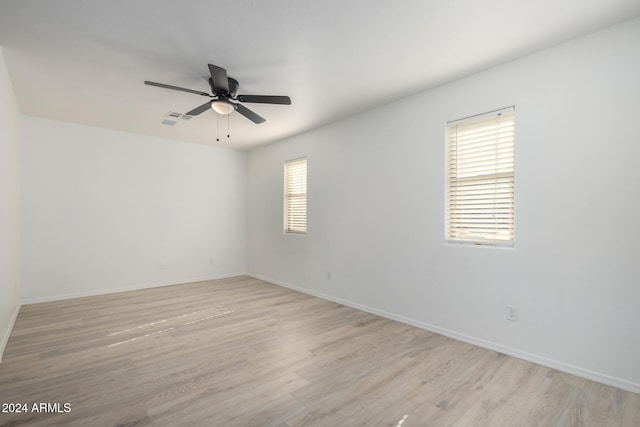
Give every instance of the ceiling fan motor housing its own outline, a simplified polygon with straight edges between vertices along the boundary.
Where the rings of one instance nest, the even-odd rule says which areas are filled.
[[[219,96],[221,95],[225,95],[230,98],[234,98],[236,96],[239,86],[239,82],[236,80],[230,77],[228,77],[228,84],[229,90],[228,94],[222,94],[218,92],[220,91],[216,91],[215,87],[214,87],[212,78],[208,79],[212,92],[213,93]]]

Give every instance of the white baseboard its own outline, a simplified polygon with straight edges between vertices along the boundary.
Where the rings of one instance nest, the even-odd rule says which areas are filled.
[[[5,330],[1,340],[0,341],[0,363],[2,362],[3,354],[14,326],[16,320],[21,306],[22,305],[18,303],[15,308],[10,321],[7,329]]]
[[[247,273],[248,276],[297,291],[376,315],[413,326],[461,341],[498,352],[563,372],[635,393],[640,394],[640,384],[586,369],[539,355],[530,353],[479,338],[471,336],[392,313],[384,311],[303,288],[257,274]]]
[[[124,286],[119,288],[101,289],[70,293],[51,296],[22,299],[22,305],[63,300],[84,297],[95,296],[114,293],[131,291],[144,289],[158,287],[197,282],[211,280],[221,279],[246,275],[246,273],[238,273],[210,276],[197,277],[170,281],[166,281],[142,284]]]

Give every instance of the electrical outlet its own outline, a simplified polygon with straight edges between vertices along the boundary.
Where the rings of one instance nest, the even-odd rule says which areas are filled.
[[[160,262],[158,266],[159,270],[164,270],[165,266],[166,265],[162,262]]]
[[[326,275],[327,280],[331,280],[331,273],[329,272],[327,272]]]
[[[509,305],[507,305],[507,320],[514,321],[512,322],[517,322],[518,320],[518,312],[519,310],[517,306]]]
[[[213,266],[214,264],[214,258],[210,258],[209,263],[209,264]]]

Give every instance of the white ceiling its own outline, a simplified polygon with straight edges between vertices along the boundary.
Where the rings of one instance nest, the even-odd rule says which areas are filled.
[[[22,114],[244,150],[294,135],[391,100],[435,86],[552,45],[640,15],[640,0],[333,0],[235,0],[0,0],[0,41]],[[259,126],[234,112],[229,119],[231,137],[227,139],[227,118],[210,111],[171,127],[159,124],[168,111],[184,113],[206,101],[202,96],[143,85],[144,79],[209,92],[207,63],[219,65],[240,82],[240,94],[290,95],[292,106],[244,104],[268,120]],[[215,142],[219,116],[220,143]]]

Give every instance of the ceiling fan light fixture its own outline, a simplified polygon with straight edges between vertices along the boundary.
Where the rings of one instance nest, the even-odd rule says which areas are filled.
[[[235,105],[232,103],[228,101],[224,100],[215,100],[211,102],[211,107],[216,113],[224,115],[227,115],[235,111]]]

